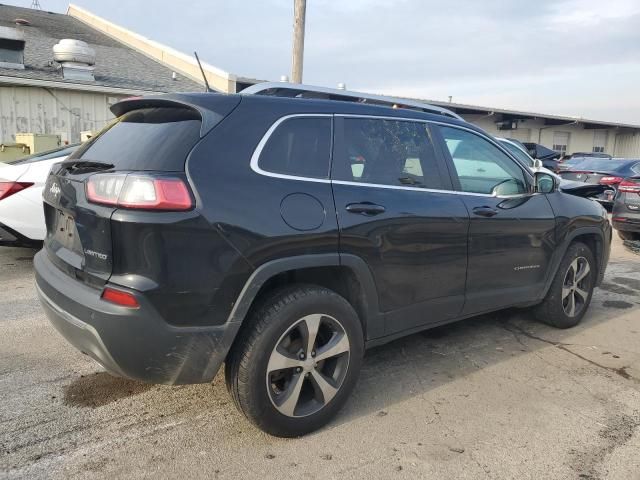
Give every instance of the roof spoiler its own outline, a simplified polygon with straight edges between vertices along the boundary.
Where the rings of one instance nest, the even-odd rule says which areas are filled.
[[[199,94],[171,94],[154,96],[134,97],[126,98],[115,104],[110,107],[111,111],[117,118],[128,112],[144,108],[187,108],[198,112],[202,120],[200,136],[202,138],[233,110],[239,103],[241,99],[237,96],[222,95],[209,93]]]
[[[294,98],[309,98],[345,101],[398,108],[406,108],[445,116],[464,121],[461,116],[447,109],[437,106],[400,97],[385,96],[339,89],[284,82],[263,82],[251,86],[241,91],[240,95],[263,95]]]

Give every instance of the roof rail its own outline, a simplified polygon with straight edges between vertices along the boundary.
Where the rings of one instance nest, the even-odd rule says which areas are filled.
[[[457,114],[444,108],[437,106],[399,97],[385,96],[324,87],[282,82],[263,82],[251,86],[238,93],[245,95],[264,95],[280,97],[325,99],[394,107],[399,108],[405,108],[443,115],[460,120],[465,120]]]

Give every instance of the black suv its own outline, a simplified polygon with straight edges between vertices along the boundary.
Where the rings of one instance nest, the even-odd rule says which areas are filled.
[[[497,309],[532,306],[540,320],[563,329],[577,324],[585,314],[594,288],[601,282],[609,256],[611,229],[604,209],[596,202],[558,192],[555,177],[524,167],[483,130],[449,115],[343,101],[204,93],[171,95],[127,100],[112,107],[118,119],[51,171],[43,193],[47,233],[44,249],[35,256],[37,290],[51,323],[67,340],[113,374],[147,382],[177,384],[210,382],[224,362],[227,385],[238,408],[258,427],[277,436],[298,436],[323,426],[336,414],[354,388],[365,349],[421,330]]]

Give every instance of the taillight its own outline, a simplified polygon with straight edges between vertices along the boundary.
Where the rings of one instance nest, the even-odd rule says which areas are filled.
[[[620,192],[633,193],[638,193],[640,196],[640,180],[636,180],[626,179],[619,184],[618,189]]]
[[[88,201],[93,203],[116,206],[123,208],[171,211],[183,211],[193,208],[193,200],[187,184],[180,178],[133,174],[126,175],[118,174],[94,174],[86,182],[86,193]]]
[[[616,185],[623,181],[623,177],[613,176],[605,176],[600,179],[599,183],[602,185]]]
[[[20,182],[4,181],[0,180],[0,200],[4,199],[20,191],[33,185],[33,183],[27,182]]]
[[[106,301],[122,306],[133,308],[138,308],[139,304],[137,300],[134,295],[128,292],[123,291],[115,289],[109,287],[105,287],[102,293],[101,298]]]

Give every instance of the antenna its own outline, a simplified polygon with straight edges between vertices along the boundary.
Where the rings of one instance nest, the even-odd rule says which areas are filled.
[[[39,0],[33,0],[31,6],[32,9],[35,9],[42,10],[42,8],[40,4]]]
[[[213,91],[210,87],[206,76],[201,63],[198,56],[197,52],[194,51],[194,55],[198,64],[199,67],[204,81],[205,87],[205,91],[207,92],[211,92]]]

